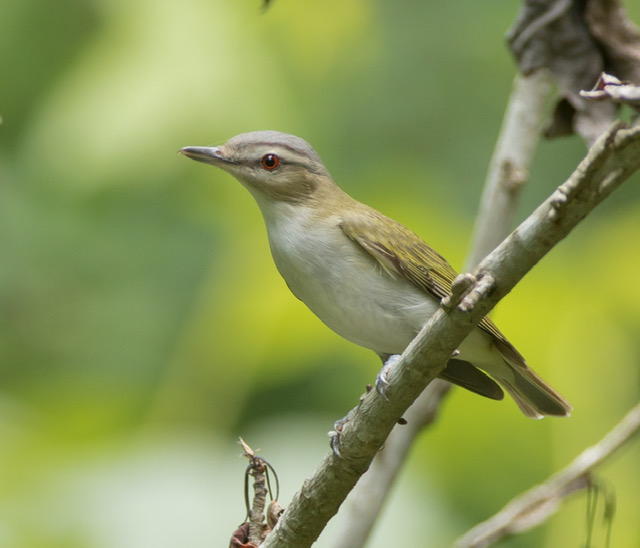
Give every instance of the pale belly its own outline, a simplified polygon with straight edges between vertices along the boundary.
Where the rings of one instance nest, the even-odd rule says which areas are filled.
[[[402,278],[393,278],[371,257],[355,243],[348,239],[337,225],[326,224],[322,227],[310,227],[305,216],[297,213],[298,219],[288,218],[286,223],[267,222],[271,249],[276,266],[293,293],[308,306],[317,317],[334,331],[349,341],[382,354],[400,354],[439,306],[439,301]],[[489,336],[476,328],[460,346],[461,357],[480,365],[502,362]],[[283,219],[282,213],[277,219]]]
[[[355,343],[381,353],[399,353],[405,348],[437,307],[435,301],[414,292],[412,288],[393,280],[381,280],[386,274],[376,271],[377,267],[364,272],[349,268],[343,269],[338,273],[324,273],[328,275],[321,281],[298,283],[299,279],[295,277],[289,282],[292,290],[323,322],[341,336]]]
[[[400,353],[414,337],[422,326],[437,308],[438,302],[404,280],[391,278],[376,262],[345,237],[344,242],[329,246],[315,246],[312,235],[307,234],[297,246],[288,246],[285,252],[271,241],[274,260],[281,274],[292,292],[310,308],[327,326],[346,339],[380,353]]]

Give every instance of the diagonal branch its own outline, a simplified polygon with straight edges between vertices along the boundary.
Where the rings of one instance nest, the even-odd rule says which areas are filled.
[[[425,428],[437,419],[442,403],[453,386],[445,380],[435,379],[426,388],[404,414],[406,424],[396,426],[385,441],[384,448],[377,453],[370,467],[358,482],[345,504],[346,522],[333,548],[361,548],[367,541],[393,484],[403,464],[406,460],[415,439]]]
[[[640,431],[640,404],[636,404],[627,414],[601,441],[585,450],[579,455],[567,467],[550,477],[547,481],[526,491],[510,502],[494,516],[471,529],[456,542],[456,548],[482,548],[490,545],[507,536],[527,530],[540,524],[556,512],[565,497],[590,485],[590,473]]]
[[[521,189],[528,178],[530,166],[536,149],[541,137],[541,131],[547,115],[547,102],[551,96],[552,84],[548,71],[541,69],[527,76],[517,74],[513,87],[493,156],[491,160],[474,229],[473,242],[467,264],[468,269],[474,267],[509,234],[512,229]]]
[[[529,168],[542,133],[542,128],[547,115],[546,104],[551,94],[552,85],[548,70],[540,69],[527,76],[520,75],[516,76],[485,182],[479,213],[475,224],[473,241],[467,262],[467,268],[473,268],[511,232],[521,191],[528,178]],[[405,461],[415,439],[425,427],[436,419],[440,405],[449,392],[450,384],[437,378],[416,400],[404,415],[409,425],[395,427],[382,449],[376,456],[371,467],[361,479],[347,500],[343,511],[346,515],[345,528],[333,548],[358,548],[365,545],[399,470]]]
[[[479,264],[474,273],[476,282],[461,303],[452,303],[446,310],[443,306],[433,315],[403,353],[394,371],[389,375],[387,392],[388,400],[372,391],[365,395],[358,407],[352,410],[351,418],[341,433],[341,457],[329,453],[312,477],[306,481],[264,543],[264,547],[290,547],[303,548],[313,543],[360,477],[364,473],[396,422],[424,389],[440,372],[453,352],[474,327],[520,280],[530,269],[616,188],[640,167],[640,125],[626,130],[615,123],[594,145],[572,175],[507,238]]]

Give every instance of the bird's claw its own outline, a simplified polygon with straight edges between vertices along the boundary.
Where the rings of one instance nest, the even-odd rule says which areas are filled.
[[[387,379],[388,375],[400,359],[400,355],[395,354],[388,357],[384,363],[382,367],[376,377],[375,387],[377,392],[381,396],[386,400],[388,400],[387,391],[389,384]]]
[[[386,378],[386,372],[384,366],[379,372],[376,377],[375,386],[376,392],[386,400],[388,400],[386,393],[389,384]]]
[[[389,384],[387,377],[390,372],[396,365],[400,359],[400,355],[381,355],[385,362],[376,377],[375,386],[376,392],[386,400],[388,400],[387,391]],[[334,455],[339,458],[343,458],[340,449],[340,438],[345,425],[351,418],[353,410],[349,414],[335,422],[332,430],[328,432],[330,439],[330,446]],[[371,386],[367,386],[366,390],[367,394],[371,390]],[[364,398],[364,394],[360,399],[359,406]]]
[[[340,451],[340,440],[341,434],[345,424],[350,420],[348,415],[340,419],[335,422],[333,428],[328,434],[330,438],[330,447],[334,455],[339,458],[342,458],[342,455]]]

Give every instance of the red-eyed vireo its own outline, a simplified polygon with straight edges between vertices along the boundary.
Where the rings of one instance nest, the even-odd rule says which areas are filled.
[[[314,149],[304,139],[275,131],[260,131],[237,135],[220,147],[185,147],[180,151],[188,157],[223,169],[240,181],[254,196],[264,217],[275,264],[294,295],[304,302],[323,322],[342,337],[374,351],[385,361],[402,352],[439,305],[441,299],[449,294],[456,273],[446,260],[404,226],[352,198],[336,185]],[[547,385],[527,366],[523,357],[489,319],[485,318],[463,342],[440,376],[446,380],[493,399],[502,399],[503,393],[499,385],[482,371],[486,372],[509,392],[526,416],[536,418],[548,415],[568,416],[571,407],[563,398]]]

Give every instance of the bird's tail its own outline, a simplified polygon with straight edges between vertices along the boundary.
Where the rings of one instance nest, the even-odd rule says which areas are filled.
[[[513,365],[504,360],[507,367],[503,369],[497,379],[511,395],[521,410],[526,416],[538,419],[547,416],[569,416],[572,408],[568,402],[525,365]]]

